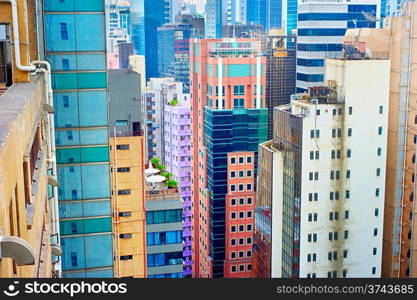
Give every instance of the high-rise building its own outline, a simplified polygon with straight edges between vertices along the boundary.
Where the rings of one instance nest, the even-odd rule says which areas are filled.
[[[273,35],[265,36],[263,40],[264,55],[266,56],[266,88],[265,92],[266,106],[268,109],[268,139],[272,139],[273,123],[273,108],[280,105],[288,104],[290,101],[291,95],[295,93],[296,55],[296,51],[294,45],[296,45],[296,37],[293,35],[286,35],[282,29],[279,33],[275,31]]]
[[[206,38],[221,38],[222,29],[223,21],[223,15],[222,11],[223,9],[221,0],[207,0],[205,7],[205,16]]]
[[[119,68],[122,69],[127,69],[129,66],[129,57],[134,54],[134,47],[133,43],[120,43],[118,46],[118,50],[119,56],[118,54],[119,62]],[[145,79],[144,80],[146,83]]]
[[[325,2],[313,0],[309,0],[299,3],[298,9],[298,19],[297,28],[298,32],[297,43],[297,65],[296,84],[298,92],[306,91],[308,87],[323,85],[324,67],[324,58],[337,58],[342,56],[343,40],[347,28],[374,28],[380,25],[376,20],[380,18],[380,1],[376,0],[332,1]]]
[[[113,260],[110,175],[106,60],[105,9],[104,1],[82,2],[64,2],[53,0],[46,0],[43,5],[46,60],[50,62],[52,70],[52,83],[55,111],[55,127],[57,155],[57,165],[61,244],[63,253],[62,260],[63,277],[113,277]]]
[[[146,73],[147,79],[158,76],[158,66],[156,57],[157,49],[157,28],[166,23],[171,23],[172,11],[171,0],[132,0],[130,3],[131,21],[132,27],[131,34],[132,32],[132,41],[134,45],[134,54],[144,55],[146,59]]]
[[[130,42],[130,33],[131,29],[130,18],[130,12],[128,4],[121,0],[107,0],[106,3],[106,12],[107,44],[107,48],[108,52],[117,52],[119,43],[126,43]]]
[[[239,24],[245,24],[246,22],[247,4],[247,0],[224,0],[226,1],[222,1],[222,24],[226,25]],[[251,4],[249,1],[249,5]]]
[[[265,106],[265,94],[266,78],[265,69],[266,58],[261,55],[261,42],[256,39],[196,39],[191,44],[190,58],[192,87],[192,136],[193,208],[193,237],[193,276],[198,277],[246,277],[250,276],[253,224],[253,209],[255,194],[255,182],[258,144],[267,139],[267,110]]]
[[[263,33],[263,27],[262,25],[250,24],[234,24],[232,25],[223,25],[222,28],[222,38],[248,38],[259,35],[259,34]]]
[[[417,83],[415,68],[417,61],[417,52],[413,36],[417,30],[417,4],[414,0],[403,5],[398,16],[386,18],[384,29],[356,30],[348,30],[344,42],[354,46],[362,52],[377,56],[383,56],[391,60],[390,81],[390,97],[387,159],[385,205],[383,261],[382,272],[382,277],[417,277],[417,237],[415,233],[417,213],[415,182],[416,171],[415,164],[417,136],[416,113],[416,105],[413,99],[416,99]]]
[[[146,278],[146,250],[145,193],[144,172],[145,168],[144,139],[141,128],[141,76],[133,70],[108,70],[109,92],[110,157],[111,167],[113,239],[114,271],[114,277],[122,278],[127,277]]]
[[[0,7],[0,192],[0,249],[0,277],[5,278],[27,277],[32,278],[61,277],[59,226],[57,180],[55,154],[55,141],[53,115],[54,111],[53,107],[49,64],[43,60],[43,54],[38,45],[42,45],[42,23],[38,23],[41,15],[36,15],[35,1],[8,1],[0,0]]]
[[[147,264],[147,278],[181,278],[184,276],[183,269],[183,226],[182,221],[183,207],[182,200],[179,194],[178,188],[178,184],[175,180],[169,179],[168,174],[162,172],[158,168],[158,164],[154,167],[150,163],[149,166],[145,171],[146,189],[146,201],[145,205],[146,211],[146,228],[147,236],[146,240],[147,244],[146,248],[147,254],[146,262]],[[164,166],[158,163],[160,168]]]
[[[176,64],[182,61],[185,69],[182,73],[189,74],[188,63],[188,55],[182,60],[181,54],[188,54],[189,48],[189,39],[192,35],[192,29],[190,24],[165,24],[164,26],[158,27],[157,34],[158,50],[157,55],[158,73],[160,77],[172,77],[176,78]]]
[[[384,205],[389,103],[389,59],[347,59],[326,59],[325,80],[328,86],[309,88],[308,93],[293,95],[291,104],[274,108],[274,129],[273,140],[260,145],[259,171],[255,215],[255,246],[254,273],[256,277],[287,277],[291,278],[320,277],[381,277],[381,272]]]
[[[290,2],[290,0],[254,0],[248,2],[247,8],[246,19],[246,23],[253,24],[262,25],[266,33],[271,29],[286,28],[286,23],[287,18],[285,18],[286,14],[286,10],[285,10],[287,2]]]
[[[205,34],[205,21],[203,16],[201,15],[193,14],[186,10],[184,10],[178,15],[177,15],[175,19],[175,23],[186,24],[190,24],[192,29],[192,37],[199,38],[204,38]]]
[[[151,78],[145,91],[143,94],[143,99],[142,103],[143,107],[142,111],[144,123],[142,124],[146,142],[145,149],[147,160],[149,160],[155,157],[161,159],[164,157],[164,139],[163,135],[164,113],[164,108],[170,99],[183,99],[183,92],[182,83],[178,82],[175,82],[173,78],[168,77],[166,78]]]
[[[164,140],[165,146],[164,161],[166,165],[166,171],[172,174],[172,178],[178,182],[178,188],[180,196],[183,201],[183,238],[184,246],[183,250],[184,268],[184,277],[191,277],[192,273],[192,236],[191,227],[192,223],[191,176],[191,136],[190,99],[184,97],[184,99],[172,98],[168,99],[168,104],[164,106]]]

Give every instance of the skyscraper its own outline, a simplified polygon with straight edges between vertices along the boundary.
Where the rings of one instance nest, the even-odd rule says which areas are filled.
[[[324,58],[333,58],[342,57],[343,39],[347,28],[374,28],[380,25],[376,20],[380,18],[380,1],[375,0],[331,1],[325,2],[312,0],[299,3],[298,11],[298,22],[297,27],[298,31],[297,44],[297,69],[296,82],[297,90],[301,92],[306,91],[308,87],[323,85],[324,63]],[[374,16],[375,20],[369,20],[368,16]]]
[[[144,55],[146,64],[146,73],[147,79],[153,77],[157,77],[158,73],[157,56],[155,55],[157,52],[157,28],[166,23],[170,23],[172,14],[171,0],[132,0],[130,4],[132,31],[132,41],[134,45],[134,54]]]
[[[286,0],[254,0],[248,2],[247,8],[246,19],[246,23],[250,24],[251,23],[261,25],[263,26],[266,33],[271,29],[284,28],[286,19],[283,14]]]
[[[261,42],[255,39],[195,39],[191,45],[192,115],[192,157],[194,209],[193,214],[194,223],[193,258],[193,274],[197,277],[246,277],[250,276],[253,221],[253,209],[255,193],[255,182],[257,158],[257,145],[267,139],[267,110],[265,106],[265,87],[266,83],[265,68],[266,59],[261,54]]]
[[[51,63],[54,106],[56,107],[55,118],[57,157],[57,164],[61,241],[63,252],[62,261],[63,277],[113,277],[111,200],[110,187],[108,113],[107,94],[105,16],[104,0],[85,2],[64,2],[53,0],[46,0],[44,4],[45,45],[46,59]]]
[[[260,145],[258,188],[255,209],[255,248],[254,273],[256,277],[286,277],[293,278],[380,277],[381,273],[386,161],[387,147],[389,96],[389,59],[347,59],[327,59],[325,78],[328,87],[310,87],[307,93],[293,95],[291,104],[274,108],[274,129],[273,140]]]
[[[223,22],[222,1],[220,0],[208,0],[206,1],[205,10],[205,15],[206,19],[205,23],[206,27],[206,37],[209,38],[220,38],[221,36]]]
[[[295,92],[296,56],[296,51],[294,46],[296,43],[296,39],[295,35],[286,35],[284,30],[280,31],[276,30],[273,35],[263,37],[263,46],[265,50],[266,62],[266,93],[265,97],[268,110],[268,139],[272,139],[273,123],[273,108],[277,106],[286,104],[290,102],[291,95]]]

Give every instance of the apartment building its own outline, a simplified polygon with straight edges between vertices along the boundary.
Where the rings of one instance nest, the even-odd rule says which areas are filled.
[[[0,277],[14,278],[25,277],[30,278],[61,277],[61,272],[59,226],[57,180],[53,116],[54,110],[50,85],[51,81],[49,64],[43,60],[42,53],[38,51],[39,36],[42,32],[42,26],[38,27],[36,12],[34,8],[36,1],[0,1],[0,168]]]
[[[326,59],[325,78],[327,86],[309,88],[308,93],[293,95],[291,104],[274,108],[274,129],[273,140],[260,145],[258,188],[255,209],[255,244],[254,277],[264,277],[314,278],[371,277],[381,277],[383,227],[389,104],[389,74],[390,62],[386,59],[362,59],[358,56],[354,58]]]

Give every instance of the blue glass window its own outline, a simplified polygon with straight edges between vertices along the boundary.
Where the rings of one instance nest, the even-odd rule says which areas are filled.
[[[323,81],[323,75],[321,74],[309,74],[297,73],[297,80],[311,82],[319,82]]]
[[[60,23],[60,27],[61,37],[62,40],[68,40],[68,31],[67,24],[65,23]]]

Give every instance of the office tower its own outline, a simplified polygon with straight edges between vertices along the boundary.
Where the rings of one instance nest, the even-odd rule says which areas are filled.
[[[206,38],[221,38],[222,22],[223,17],[222,8],[222,1],[220,0],[208,0],[206,1],[205,10],[205,16],[206,34]]]
[[[142,93],[145,89],[146,85],[146,80],[145,61],[145,57],[142,55],[132,55],[130,56],[129,57],[129,68],[131,68],[136,72],[140,74],[141,78],[141,89]]]
[[[390,98],[386,182],[384,228],[384,239],[382,277],[417,277],[417,255],[415,246],[417,237],[414,231],[416,219],[415,178],[415,163],[417,135],[415,105],[413,101],[416,97],[416,77],[415,68],[417,56],[413,35],[417,29],[416,15],[417,11],[417,3],[413,1],[403,5],[398,16],[386,18],[384,29],[372,29],[360,32],[352,30],[348,30],[344,42],[357,48],[360,52],[375,56],[384,56],[391,60],[390,79]]]
[[[293,95],[289,105],[275,107],[273,140],[261,145],[259,164],[258,191],[255,208],[255,254],[254,273],[258,277],[287,277],[291,278],[320,277],[380,277],[381,271],[383,226],[389,102],[389,60],[379,58],[375,59],[348,56],[342,59],[326,59],[325,79],[327,86],[309,88],[308,93]]]
[[[183,99],[183,94],[182,83],[173,81],[175,79],[167,77],[168,78],[152,78],[150,79],[143,95],[143,99],[142,103],[143,107],[142,111],[144,123],[143,128],[146,142],[145,149],[147,160],[149,160],[155,157],[161,159],[163,158],[164,150],[163,126],[164,122],[164,107],[167,103],[169,99]]]
[[[172,11],[171,0],[133,0],[130,2],[130,6],[132,29],[131,31],[132,35],[132,41],[134,45],[134,54],[144,55],[146,59],[146,73],[147,79],[158,76],[158,68],[156,56],[157,50],[157,28],[166,23],[171,23]]]
[[[192,273],[192,241],[191,226],[192,222],[191,181],[191,133],[190,102],[189,98],[179,99],[172,95],[164,109],[164,140],[165,146],[164,161],[166,164],[166,171],[172,173],[172,178],[178,182],[179,194],[183,201],[183,213],[182,218],[184,227],[183,230],[183,239],[184,245],[183,249],[184,269],[184,277],[191,277]]]
[[[171,16],[171,21],[170,19],[169,23],[175,23],[175,19],[178,14],[180,14],[181,11],[184,5],[184,0],[171,0],[171,5],[172,9]]]
[[[254,0],[248,2],[247,8],[246,19],[246,23],[253,24],[262,25],[266,33],[271,29],[282,28],[286,27],[285,21],[287,20],[284,16],[287,1],[275,0]],[[289,15],[288,16],[288,21],[290,20]],[[293,0],[288,0],[289,2]]]
[[[146,239],[145,208],[145,197],[144,174],[145,167],[144,152],[144,138],[140,128],[141,116],[141,79],[140,75],[132,70],[108,70],[109,91],[110,147],[111,179],[112,190],[113,234],[114,277],[120,278],[127,277],[146,278],[146,248],[145,243]]]
[[[194,174],[192,191],[194,196],[193,209],[193,276],[198,277],[246,277],[250,276],[252,246],[251,241],[253,222],[252,217],[255,193],[255,181],[258,144],[267,139],[267,111],[264,97],[266,82],[265,68],[266,58],[261,55],[261,41],[254,39],[204,39],[191,42],[191,50],[192,110],[192,168]]]
[[[64,2],[49,0],[44,2],[44,26],[46,59],[51,63],[54,106],[56,107],[55,118],[57,157],[57,164],[61,242],[63,255],[62,260],[63,277],[113,277],[112,231],[109,156],[106,57],[105,10],[104,1],[84,2]]]
[[[163,26],[158,28],[157,33],[158,53],[157,51],[158,63],[158,73],[160,77],[176,77],[175,70],[176,63],[180,61],[178,55],[183,54],[188,54],[189,46],[189,39],[191,36],[191,25],[185,24],[166,24]],[[188,55],[184,60],[184,64],[188,66]],[[189,70],[185,71],[189,74]]]
[[[131,29],[129,4],[124,1],[118,0],[110,0],[106,2],[106,12],[107,44],[107,48],[108,52],[117,52],[120,43],[125,43],[130,42],[130,31]]]
[[[129,65],[129,58],[134,52],[134,47],[133,43],[120,43],[118,47],[119,55],[119,68],[122,69],[128,69]]]
[[[191,13],[190,12],[186,10],[182,10],[180,14],[176,16],[175,21],[175,23],[188,24],[190,24],[192,28],[192,37],[199,38],[204,38],[205,34],[205,21],[203,16]]]
[[[259,34],[263,33],[263,26],[261,25],[249,24],[235,24],[231,25],[223,25],[222,28],[222,37],[225,38],[248,38],[259,35]]]
[[[154,167],[151,162],[145,171],[146,189],[146,201],[145,205],[146,211],[146,228],[147,236],[146,240],[147,244],[146,248],[147,254],[147,278],[183,278],[183,248],[182,235],[183,228],[182,221],[183,205],[178,189],[178,182],[170,178],[168,173],[160,171],[165,167],[158,162],[154,162]]]
[[[286,35],[284,30],[279,31],[275,30],[272,35],[263,38],[264,55],[266,56],[266,89],[265,93],[266,105],[268,109],[268,139],[272,139],[273,125],[273,108],[280,105],[288,104],[290,101],[291,95],[295,93],[296,56],[296,51],[294,45],[296,45],[296,37],[293,35]]]
[[[297,66],[296,85],[299,92],[306,91],[308,87],[323,85],[324,63],[324,58],[337,58],[342,56],[343,38],[347,28],[374,28],[378,26],[376,20],[370,20],[370,16],[380,19],[380,2],[375,0],[365,0],[324,2],[312,0],[300,3],[298,9]]]
[[[226,1],[222,1],[222,12],[223,14],[222,19],[222,23],[226,25],[239,24],[245,24],[246,20],[247,0],[224,0]]]
[[[0,224],[0,261],[0,277],[6,278],[26,277],[33,278],[60,277],[61,266],[59,257],[61,253],[59,234],[59,224],[53,116],[54,111],[50,86],[50,69],[38,48],[38,43],[42,33],[42,25],[38,26],[36,12],[33,8],[35,1],[0,1],[0,174],[0,209],[1,213]]]

